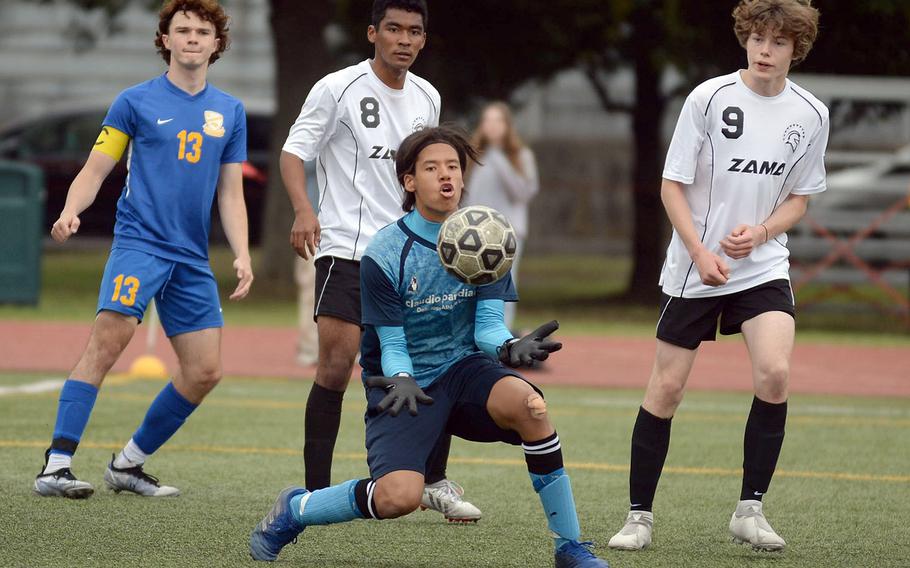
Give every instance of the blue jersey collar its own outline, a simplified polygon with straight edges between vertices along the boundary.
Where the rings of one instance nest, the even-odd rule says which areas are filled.
[[[416,241],[429,248],[435,250],[436,248],[436,242],[441,225],[442,224],[429,221],[423,218],[416,209],[407,214],[398,221],[399,227],[408,235]]]
[[[167,90],[181,97],[191,101],[200,99],[206,94],[209,88],[208,81],[205,86],[199,93],[192,95],[175,85],[167,76],[167,71],[160,76],[160,78],[162,83]]]

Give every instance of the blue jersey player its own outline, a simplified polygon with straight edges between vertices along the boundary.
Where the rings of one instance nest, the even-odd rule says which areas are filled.
[[[103,129],[86,163],[72,184],[63,210],[51,229],[53,238],[62,243],[79,230],[79,214],[92,203],[102,183],[126,150],[129,175],[118,203],[113,246],[102,278],[96,319],[86,349],[62,388],[52,442],[42,471],[35,480],[34,489],[39,495],[84,498],[93,494],[93,486],[74,477],[70,465],[85,428],[102,381],[132,337],[150,301],[154,299],[165,331],[178,357],[180,370],[153,401],[141,425],[103,473],[106,484],[115,491],[128,491],[147,496],[179,495],[177,488],[161,485],[143,470],[144,461],[175,433],[221,378],[220,343],[223,323],[217,286],[208,263],[208,240],[212,206],[216,193],[224,231],[236,258],[234,264],[239,282],[230,299],[239,300],[247,295],[252,282],[241,166],[246,157],[246,124],[244,108],[238,100],[206,83],[207,68],[228,46],[227,16],[215,0],[170,0],[161,9],[156,44],[169,69],[164,75],[125,90],[116,99],[103,122]]]
[[[446,126],[420,130],[403,140],[396,157],[396,174],[405,191],[404,217],[380,230],[365,250],[360,272],[364,335],[360,352],[367,391],[366,440],[370,477],[311,492],[295,486],[281,491],[273,508],[251,534],[250,551],[254,559],[270,561],[307,526],[332,524],[361,518],[382,519],[401,517],[417,509],[421,502],[427,459],[441,433],[449,433],[478,442],[501,441],[523,447],[533,487],[542,501],[548,525],[556,540],[556,567],[608,567],[579,541],[580,531],[569,479],[564,470],[560,441],[548,418],[542,392],[511,369],[546,357],[562,345],[547,338],[558,326],[554,321],[517,340],[504,325],[503,302],[518,300],[510,276],[483,288],[463,284],[445,272],[438,259],[435,244],[440,225],[458,206],[464,187],[462,175],[468,158],[477,155],[461,132]],[[410,412],[398,415],[405,405]]]

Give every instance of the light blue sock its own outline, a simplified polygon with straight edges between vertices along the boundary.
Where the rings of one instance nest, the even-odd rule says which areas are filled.
[[[168,383],[154,400],[150,406],[142,423],[133,436],[134,443],[146,454],[151,455],[161,447],[183,424],[188,417],[199,406],[190,402],[179,393],[172,383]]]
[[[91,384],[77,380],[69,379],[64,384],[59,395],[58,410],[51,448],[51,453],[61,454],[71,456],[73,455],[85,429],[98,394],[98,389]]]
[[[290,501],[290,508],[295,521],[304,526],[317,525],[325,525],[345,522],[366,517],[360,511],[356,503],[354,490],[359,480],[350,480],[340,484],[293,497]],[[306,499],[302,513],[300,503]]]
[[[547,519],[549,528],[554,538],[554,543],[557,550],[566,543],[570,541],[578,541],[580,537],[580,528],[569,478],[562,467],[546,475],[529,473],[533,485],[541,500]]]

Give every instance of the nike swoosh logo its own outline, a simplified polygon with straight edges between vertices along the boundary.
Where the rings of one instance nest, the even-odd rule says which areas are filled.
[[[164,119],[166,120],[158,119],[157,118],[157,123],[158,125],[162,125],[172,121],[173,120],[175,119],[171,118],[169,119]]]

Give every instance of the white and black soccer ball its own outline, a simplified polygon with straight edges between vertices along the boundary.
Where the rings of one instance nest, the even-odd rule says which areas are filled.
[[[491,208],[477,205],[464,208],[457,211],[445,220],[440,230],[437,243],[438,255],[442,264],[449,273],[464,283],[479,286],[493,283],[505,276],[511,268],[517,248],[517,240],[514,229],[504,215]]]

